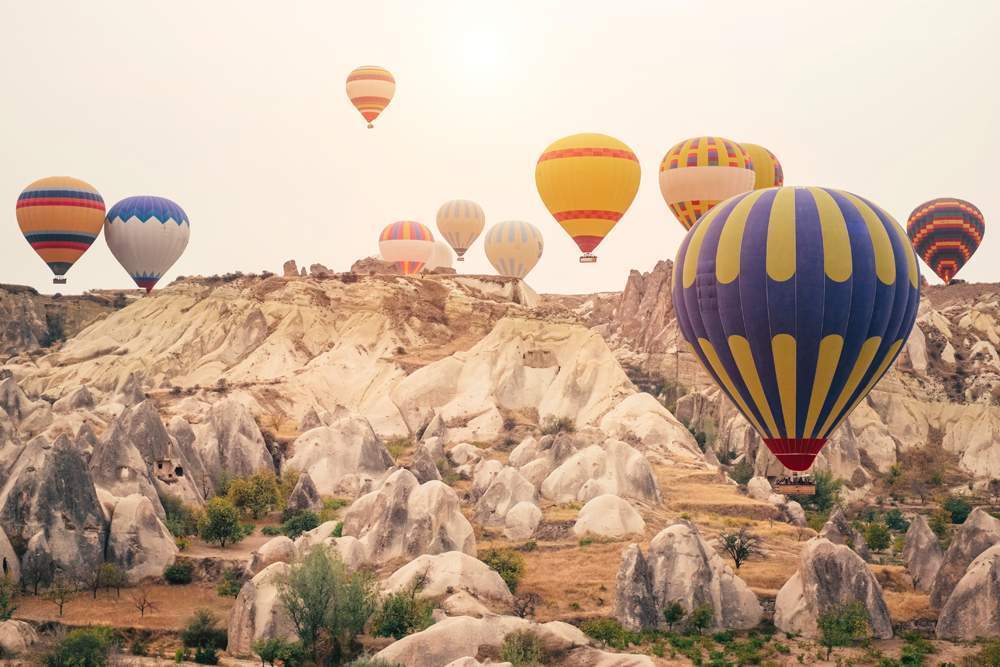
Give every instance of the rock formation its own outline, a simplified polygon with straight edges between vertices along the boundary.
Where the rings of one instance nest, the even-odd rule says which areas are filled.
[[[574,534],[578,536],[591,535],[610,538],[621,538],[631,534],[641,536],[645,530],[645,522],[642,517],[628,501],[613,495],[601,495],[590,500],[581,509],[573,528]]]
[[[380,478],[394,464],[391,457],[366,420],[355,416],[346,416],[327,426],[320,426],[304,433],[292,443],[292,455],[285,464],[289,467],[308,473],[320,495],[350,494],[354,495],[371,484],[372,480]]]
[[[508,540],[517,541],[529,540],[535,532],[542,518],[542,511],[534,502],[522,501],[513,506],[506,514],[504,528],[504,535]]]
[[[435,555],[420,556],[397,570],[384,582],[382,589],[384,593],[402,592],[417,583],[419,584],[419,597],[438,598],[461,591],[466,592],[478,601],[501,608],[509,608],[514,598],[498,573],[472,556],[458,551],[454,551]]]
[[[930,528],[925,517],[917,514],[912,520],[905,536],[905,544],[902,556],[916,589],[926,593],[930,592],[943,559],[943,553],[937,537]]]
[[[322,500],[317,489],[308,472],[301,472],[294,488],[289,496],[287,503],[288,508],[298,511],[311,510],[320,508],[322,504]]]
[[[455,550],[474,555],[476,542],[471,523],[462,515],[458,497],[454,490],[439,481],[431,481],[420,485],[410,471],[398,469],[387,477],[378,488],[360,497],[352,504],[344,515],[343,534],[358,538],[370,561],[381,563],[400,557],[412,558],[425,554],[436,554]]]
[[[262,639],[276,638],[292,641],[298,640],[293,623],[281,603],[278,583],[290,570],[290,565],[279,562],[267,567],[244,584],[231,611],[228,623],[228,641],[227,650],[231,655],[249,657],[252,652],[253,642]]]
[[[818,620],[821,615],[840,605],[856,601],[862,603],[867,611],[870,629],[875,638],[887,639],[893,636],[891,619],[882,595],[882,588],[861,557],[846,545],[835,544],[824,538],[814,538],[808,542],[800,553],[798,570],[781,588],[775,602],[775,625],[784,632],[795,633],[811,638],[819,637]]]
[[[622,441],[609,440],[600,445],[591,445],[570,456],[546,477],[541,486],[541,492],[544,497],[555,502],[564,503],[576,501],[587,501],[600,495],[610,494],[655,503],[660,503],[661,495],[648,460],[637,450]]]
[[[704,605],[713,610],[713,628],[749,629],[760,622],[762,610],[756,596],[747,586],[703,539],[695,526],[685,520],[667,527],[651,540],[643,568],[641,552],[635,544],[625,550],[618,577],[625,586],[616,593],[616,610],[621,613],[620,621],[634,624],[647,617],[646,584],[639,578],[644,569],[649,577],[649,586],[658,619],[664,608],[672,602],[679,602],[687,612]]]
[[[863,535],[852,527],[842,509],[837,508],[821,529],[819,536],[835,544],[844,545],[851,548],[866,561],[869,561],[871,556]]]
[[[150,500],[142,494],[132,494],[117,502],[111,519],[107,550],[108,559],[120,567],[129,583],[135,584],[147,579],[161,577],[166,566],[172,564],[178,551],[173,537],[157,516]]]
[[[941,639],[970,640],[1000,637],[1000,541],[975,558],[954,588],[939,615],[936,630],[937,637]]]
[[[631,544],[622,552],[622,560],[616,579],[616,591],[615,618],[626,628],[637,631],[647,628],[656,628],[662,619],[653,594],[652,585],[653,577],[649,570],[648,564],[638,544]]]
[[[272,564],[281,562],[286,563],[291,563],[296,560],[297,551],[294,543],[289,537],[282,535],[274,537],[263,544],[251,553],[245,568],[246,573],[250,576],[254,576]]]
[[[982,508],[976,508],[971,512],[962,525],[955,533],[942,561],[930,592],[930,604],[936,608],[942,608],[945,604],[959,580],[963,577],[972,561],[981,553],[1000,542],[1000,520],[993,517]]]
[[[476,504],[475,515],[477,522],[485,526],[503,525],[507,514],[514,506],[522,502],[537,502],[537,493],[535,487],[516,470],[506,465],[492,479],[487,488]]]

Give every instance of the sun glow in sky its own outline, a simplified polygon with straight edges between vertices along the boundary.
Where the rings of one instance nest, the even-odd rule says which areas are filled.
[[[899,0],[830,3],[772,2],[545,2],[517,0],[500,5],[459,1],[342,3],[313,0],[280,3],[256,1],[94,2],[0,0],[0,84],[7,93],[0,124],[0,200],[8,206],[0,232],[0,282],[27,284],[52,292],[51,274],[19,234],[13,202],[27,184],[46,175],[72,175],[96,185],[109,205],[129,195],[155,193],[183,205],[193,223],[190,246],[161,285],[179,275],[278,270],[286,258],[345,270],[358,258],[377,253],[376,234],[394,219],[415,219],[431,225],[443,200],[476,199],[486,211],[487,224],[512,219],[531,221],[546,235],[545,254],[527,281],[539,291],[585,292],[622,289],[630,269],[649,270],[659,259],[672,259],[684,233],[663,202],[657,184],[658,163],[669,147],[685,137],[712,134],[768,146],[783,162],[787,183],[845,188],[871,199],[902,220],[922,201],[945,194],[969,199],[985,213],[988,228],[983,246],[959,276],[968,280],[997,281],[1000,239],[990,226],[1000,218],[995,34],[1000,23],[1000,4],[987,2],[921,3]],[[598,264],[578,265],[579,251],[543,207],[534,186],[534,164],[540,152],[555,139],[578,132],[601,132],[624,140],[639,156],[643,177],[634,205],[597,250]],[[370,131],[343,93],[346,74],[360,64],[381,64],[397,76],[396,98]],[[100,238],[69,273],[67,292],[133,286]],[[461,270],[492,273],[479,240]]]

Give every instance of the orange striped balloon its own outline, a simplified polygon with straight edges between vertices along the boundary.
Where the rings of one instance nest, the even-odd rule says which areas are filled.
[[[353,70],[347,78],[346,87],[347,94],[351,101],[368,123],[368,128],[373,128],[373,122],[389,104],[395,92],[395,79],[389,71],[381,67],[375,66],[363,66]]]
[[[382,260],[395,262],[400,272],[407,275],[419,272],[432,257],[434,250],[435,241],[430,229],[421,223],[413,221],[399,221],[387,225],[382,231],[379,237],[379,247]]]

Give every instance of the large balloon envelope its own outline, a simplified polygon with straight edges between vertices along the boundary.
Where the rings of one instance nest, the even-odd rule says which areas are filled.
[[[104,219],[105,205],[101,196],[94,187],[84,181],[69,177],[49,177],[38,180],[27,186],[19,196],[16,205],[16,217],[22,233],[31,246],[48,266],[55,276],[53,283],[65,284],[64,275],[92,244],[101,230]]]
[[[507,221],[495,224],[487,232],[485,239],[485,249],[487,257],[499,275],[524,279],[538,262],[544,250],[544,242],[541,232],[534,226],[528,223],[519,221]]]
[[[352,71],[349,75],[346,82],[346,89],[349,99],[368,123],[368,128],[373,128],[373,122],[389,104],[395,92],[395,79],[389,71],[381,67],[375,66],[362,66]]]
[[[684,140],[671,148],[661,162],[659,179],[661,192],[667,205],[685,229],[690,229],[698,219],[719,202],[733,196],[753,189],[756,177],[751,158],[739,143],[723,138],[707,136]]]
[[[985,231],[984,216],[978,208],[969,202],[956,198],[939,198],[923,203],[911,213],[907,225],[907,233],[916,252],[924,261],[947,285],[971,257],[982,242]]]
[[[453,257],[452,248],[444,241],[439,239],[434,242],[433,251],[430,258],[424,266],[424,270],[429,272],[439,268],[453,268]]]
[[[780,187],[784,184],[783,168],[775,155],[765,147],[749,143],[742,143],[741,146],[750,157],[755,175],[754,189],[761,189],[773,187]]]
[[[112,253],[138,286],[149,293],[160,279],[182,254],[188,244],[190,233],[190,223],[186,214],[180,206],[166,198],[154,196],[134,196],[121,200],[108,211],[105,221],[105,238]]]
[[[535,175],[537,189],[544,204],[556,220],[572,238],[583,253],[580,262],[593,262],[597,259],[592,253],[621,218],[634,200],[640,181],[640,167],[636,155],[625,143],[604,134],[586,133],[569,136],[550,144],[538,159]]]
[[[485,215],[482,208],[475,202],[467,200],[453,200],[444,203],[438,210],[436,218],[438,230],[455,252],[459,261],[464,261],[464,254],[481,233],[485,225]]]
[[[399,221],[387,225],[382,231],[379,238],[379,247],[381,256],[384,260],[394,262],[403,274],[411,274],[419,272],[432,257],[434,250],[434,238],[429,228],[419,222],[411,221]]]
[[[919,299],[917,260],[902,228],[881,207],[850,193],[818,187],[785,187],[753,191],[724,201],[697,222],[680,245],[674,268],[673,300],[681,331],[708,372],[763,438],[769,449],[789,470],[807,470],[830,434],[867,394],[888,369],[913,328]]]

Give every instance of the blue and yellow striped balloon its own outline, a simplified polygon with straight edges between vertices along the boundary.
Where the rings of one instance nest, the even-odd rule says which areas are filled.
[[[717,205],[694,225],[680,246],[674,269],[673,299],[681,330],[708,372],[764,439],[767,446],[788,469],[808,470],[827,438],[887,371],[913,328],[919,299],[917,260],[905,233],[894,219],[875,204],[847,192],[817,187],[785,187],[758,190],[738,195]]]

